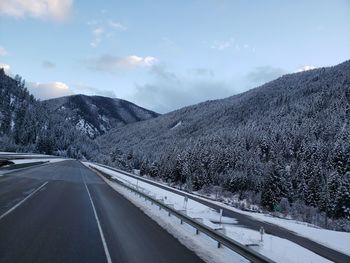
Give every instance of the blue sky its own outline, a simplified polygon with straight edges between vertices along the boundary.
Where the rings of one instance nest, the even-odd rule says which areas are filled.
[[[321,1],[285,1],[277,0],[273,1],[197,0],[172,0],[85,1],[69,0],[1,0],[0,5],[0,64],[12,74],[19,74],[27,81],[29,89],[39,98],[43,99],[65,95],[76,94],[101,95],[121,98],[162,113],[202,101],[230,96],[254,87],[284,74],[308,68],[334,65],[350,58],[350,0]]]

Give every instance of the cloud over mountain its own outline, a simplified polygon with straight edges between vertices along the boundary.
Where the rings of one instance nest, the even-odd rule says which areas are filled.
[[[150,67],[154,65],[158,62],[157,58],[150,56],[140,57],[142,56],[133,55],[124,57],[120,57],[108,54],[105,54],[95,58],[87,59],[82,61],[85,66],[91,70],[108,72],[113,73],[120,71],[120,70],[133,69],[140,67]]]
[[[39,82],[29,82],[28,84],[28,88],[31,93],[37,98],[38,98],[42,100],[59,97],[63,96],[72,95],[73,93],[70,89],[68,85],[62,82],[41,83]]]
[[[14,17],[21,18],[29,16],[30,17],[43,18],[55,20],[63,20],[68,16],[71,11],[73,0],[0,0],[0,14]]]

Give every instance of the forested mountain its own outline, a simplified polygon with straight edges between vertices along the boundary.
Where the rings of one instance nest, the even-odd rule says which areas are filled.
[[[38,152],[94,160],[125,169],[140,169],[141,174],[145,174],[180,185],[191,191],[214,188],[237,194],[253,203],[260,204],[268,210],[284,212],[291,208],[305,220],[321,215],[317,211],[325,213],[335,222],[349,222],[350,215],[350,60],[337,66],[286,75],[250,91],[224,99],[205,102],[156,117],[156,113],[138,107],[125,101],[95,96],[91,97],[80,95],[39,102],[26,91],[24,80],[17,76],[13,79],[0,72],[0,151]]]
[[[43,101],[44,106],[48,108],[51,113],[56,113],[62,115],[65,119],[70,121],[75,127],[85,133],[91,138],[93,139],[100,135],[104,134],[112,128],[123,126],[127,124],[156,117],[160,114],[147,110],[127,101],[119,99],[114,99],[106,97],[98,96],[73,95],[70,96],[52,99]]]
[[[35,152],[60,155],[79,158],[89,158],[92,152],[97,149],[97,145],[86,136],[67,122],[60,114],[54,113],[50,113],[46,107],[32,96],[25,87],[25,81],[21,79],[18,75],[13,79],[5,74],[3,69],[0,69],[0,147],[1,151]]]
[[[13,79],[5,75],[4,69],[0,69],[0,132],[2,135],[9,134],[11,131],[15,140],[18,141],[20,140],[19,135],[20,137],[19,131],[15,129],[15,126],[20,126],[24,118],[24,115],[27,114],[25,109],[31,110],[35,101],[34,97],[30,95],[25,87],[25,83],[18,75]]]
[[[327,213],[332,218],[350,218],[350,60],[337,66],[286,75],[250,91],[221,100],[209,101],[175,111],[150,120],[114,129],[97,139],[102,153],[99,160],[123,168],[141,168],[141,174],[146,174],[183,185],[190,190],[197,190],[214,186],[236,193],[262,205],[269,210],[282,210],[293,204],[294,209],[316,208]]]
[[[96,96],[92,97],[81,95],[60,98],[41,102],[35,99],[28,91],[25,86],[25,81],[17,75],[13,78],[6,75],[3,69],[0,69],[0,151],[35,152],[60,155],[76,158],[85,158],[89,159],[98,152],[98,146],[92,139],[113,127],[117,127],[125,124],[158,116],[157,114],[137,106],[127,101]]]

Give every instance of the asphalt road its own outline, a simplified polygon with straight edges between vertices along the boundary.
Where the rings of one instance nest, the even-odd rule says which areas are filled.
[[[294,232],[276,225],[256,220],[250,216],[235,212],[229,209],[223,208],[223,216],[234,218],[238,221],[238,225],[239,224],[253,230],[259,231],[261,226],[264,228],[266,233],[274,235],[291,241],[314,252],[315,253],[330,260],[334,262],[345,263],[350,263],[350,256],[323,245],[301,236]],[[222,207],[213,203],[191,195],[185,193],[176,189],[161,185],[155,182],[150,181],[134,175],[112,168],[114,170],[146,182],[172,192],[182,195],[197,201],[206,205],[218,211]],[[111,167],[100,165],[109,168]]]
[[[203,262],[194,254],[131,203],[111,188],[94,173],[76,161],[64,161],[58,163],[26,169],[10,175],[0,177],[0,262],[31,262],[35,263],[46,262],[92,262],[96,263],[105,262],[135,263],[140,262],[144,263]],[[15,207],[10,213],[6,212]]]

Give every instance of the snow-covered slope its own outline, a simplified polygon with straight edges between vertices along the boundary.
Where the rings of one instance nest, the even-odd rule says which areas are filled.
[[[159,114],[149,110],[140,107],[130,102],[124,100],[98,96],[75,95],[43,101],[43,104],[48,107],[51,112],[56,112],[64,116],[66,120],[70,121],[75,127],[87,134],[90,138],[94,138],[105,133],[113,128],[120,127],[130,123],[150,119],[158,116]]]
[[[316,220],[322,225],[325,220],[317,219],[315,213],[327,211],[327,216],[335,219],[350,218],[349,202],[350,170],[349,154],[350,146],[350,60],[339,65],[286,75],[247,92],[224,99],[205,102],[177,110],[149,120],[113,129],[109,133],[98,138],[97,142],[103,154],[98,161],[109,158],[109,165],[125,169],[140,169],[140,173],[182,185],[190,191],[202,190],[215,192],[215,187],[221,190],[239,194],[241,198],[247,198],[250,203],[258,203],[267,210],[287,213],[292,212],[302,219],[314,224]],[[331,222],[342,230],[345,224]]]

